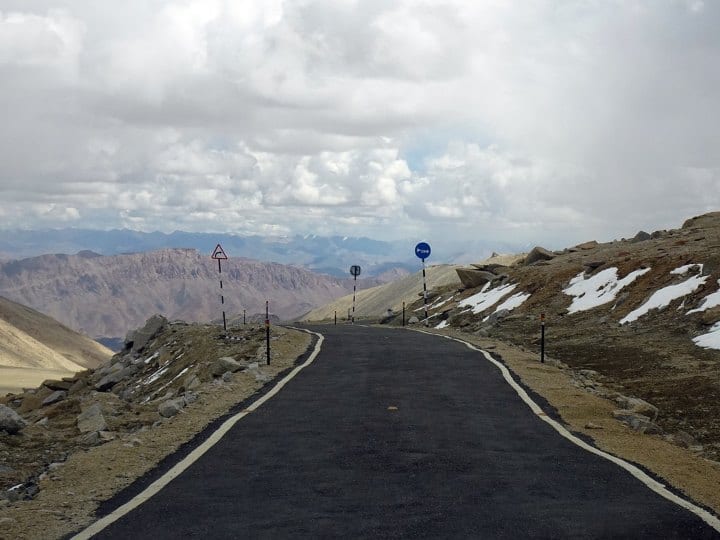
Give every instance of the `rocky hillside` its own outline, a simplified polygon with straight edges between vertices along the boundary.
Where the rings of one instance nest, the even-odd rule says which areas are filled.
[[[215,418],[227,414],[233,405],[254,393],[279,373],[291,366],[306,349],[310,339],[307,334],[275,327],[271,331],[271,365],[266,365],[265,330],[261,325],[236,328],[226,335],[221,327],[168,321],[155,315],[140,329],[129,335],[123,351],[97,368],[60,379],[46,381],[38,388],[0,398],[0,507],[6,516],[9,509],[14,517],[3,522],[2,538],[60,538],[92,517],[97,503],[130,483]],[[44,518],[35,526],[39,512]],[[30,525],[40,530],[29,532]]]
[[[208,255],[185,249],[167,249],[148,253],[110,256],[101,256],[88,251],[73,255],[47,255],[21,260],[0,263],[0,294],[38,310],[77,330],[95,338],[108,337],[124,337],[129,330],[142,324],[149,314],[160,313],[168,317],[190,321],[207,322],[221,316],[218,266]],[[270,302],[271,312],[284,320],[289,320],[352,290],[352,281],[315,273],[296,267],[238,258],[232,258],[223,262],[223,288],[226,315],[264,313],[266,299]],[[360,287],[377,285],[377,280],[359,280]]]
[[[690,447],[711,459],[720,460],[720,249],[720,212],[689,219],[680,229],[637,234],[633,238],[604,243],[590,241],[562,251],[551,252],[538,247],[512,264],[482,263],[457,271],[463,284],[432,288],[429,327],[449,328],[511,343],[540,353],[541,314],[545,314],[547,355],[575,372],[578,386],[618,402],[617,416],[641,431],[648,431]],[[397,303],[389,288],[382,288],[388,306]],[[638,410],[628,412],[628,398],[635,399]],[[417,310],[422,304],[418,299],[411,309]]]
[[[46,378],[68,376],[84,369],[96,367],[110,358],[112,352],[98,343],[70,329],[51,318],[24,306],[0,297],[0,395],[26,387],[35,387]]]

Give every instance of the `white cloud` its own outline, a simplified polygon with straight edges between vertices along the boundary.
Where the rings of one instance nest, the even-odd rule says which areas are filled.
[[[560,246],[572,241],[633,235],[637,230],[678,226],[682,219],[720,206],[720,159],[716,152],[720,131],[719,5],[700,1],[527,3],[397,0],[379,3],[328,0],[268,1],[195,0],[147,2],[132,0],[111,6],[85,0],[55,2],[6,0],[0,15],[0,97],[8,113],[0,129],[0,223],[1,227],[63,225],[69,218],[78,226],[230,230],[241,232],[307,232],[420,237],[433,230],[459,240],[484,234],[510,241]]]

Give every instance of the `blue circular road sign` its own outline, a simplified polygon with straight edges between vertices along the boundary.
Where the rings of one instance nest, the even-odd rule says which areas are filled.
[[[429,257],[431,253],[431,248],[429,244],[425,242],[419,242],[415,247],[415,253],[418,258],[425,259]]]

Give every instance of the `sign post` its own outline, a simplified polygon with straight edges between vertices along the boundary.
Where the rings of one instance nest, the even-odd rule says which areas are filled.
[[[540,316],[541,324],[541,363],[544,363],[545,355],[545,315],[543,312]]]
[[[423,291],[423,300],[424,310],[425,324],[427,325],[428,314],[427,309],[427,293],[426,280],[425,259],[430,256],[431,252],[431,248],[429,244],[425,242],[419,242],[415,247],[415,252],[416,256],[422,260]]]
[[[351,324],[354,324],[355,309],[356,291],[356,284],[357,278],[361,273],[361,267],[357,265],[352,265],[350,268],[350,273],[354,278],[353,292],[352,315],[351,320]]]
[[[266,301],[266,316],[265,320],[266,336],[266,345],[267,365],[270,365],[270,330],[269,307],[269,301]]]
[[[405,312],[406,306],[406,305],[404,301],[403,300],[402,311],[402,325],[404,328],[405,324],[405,316],[406,310]]]
[[[220,244],[217,245],[212,254],[210,258],[217,260],[218,264],[219,279],[220,287],[220,294],[222,310],[223,327],[224,331],[227,331],[226,318],[224,307],[223,282],[222,277],[221,260],[227,260],[228,258]]]

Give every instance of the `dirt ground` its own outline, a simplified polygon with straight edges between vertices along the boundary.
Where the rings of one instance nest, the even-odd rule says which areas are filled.
[[[228,382],[220,379],[205,384],[196,391],[199,399],[186,407],[176,416],[162,420],[160,426],[125,434],[105,444],[74,453],[59,467],[40,480],[40,491],[34,499],[14,502],[0,500],[0,539],[46,539],[61,538],[84,527],[94,520],[94,512],[100,503],[107,500],[141,476],[203,429],[213,420],[224,415],[235,405],[258,391],[263,386],[250,373],[237,372]],[[273,327],[272,366],[263,366],[263,372],[272,377],[289,368],[308,349],[311,339],[308,333]]]

